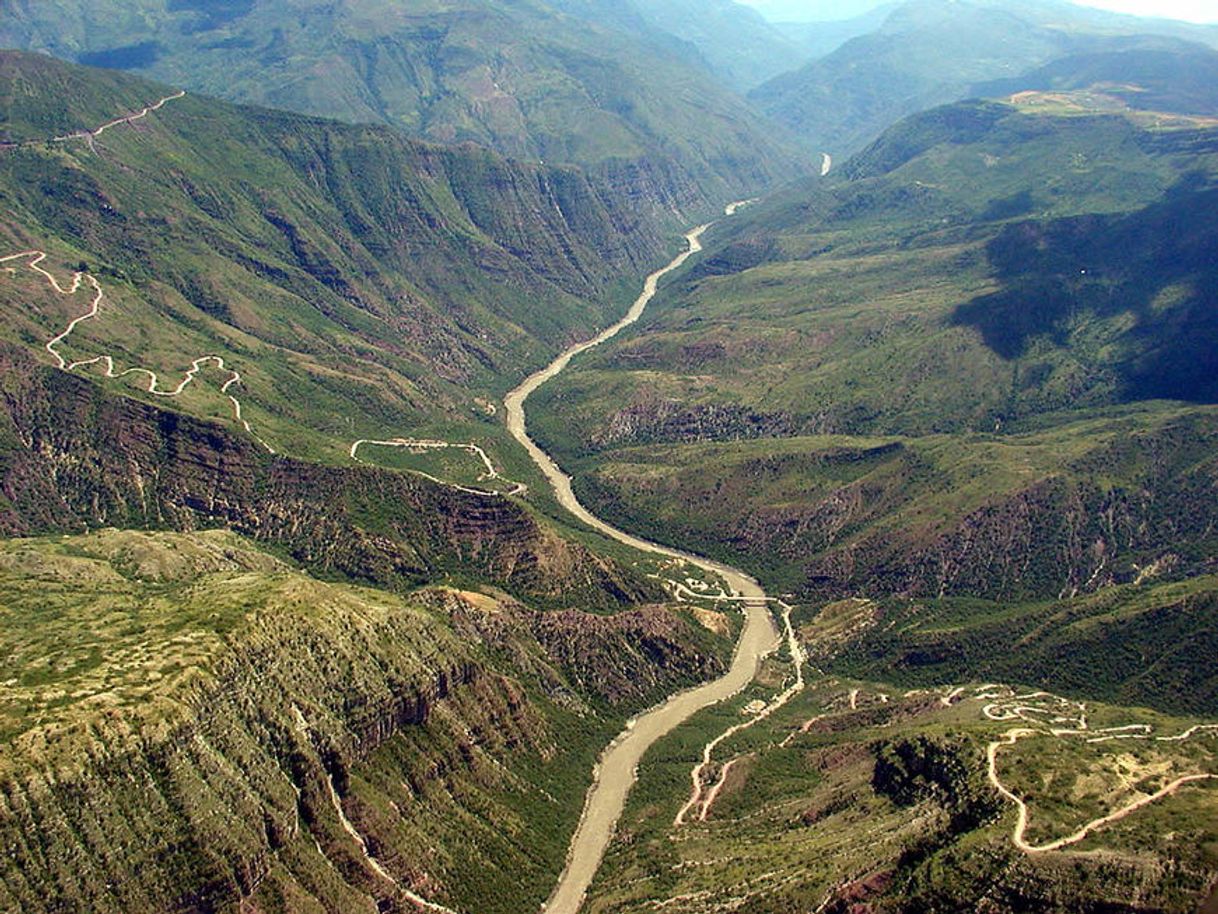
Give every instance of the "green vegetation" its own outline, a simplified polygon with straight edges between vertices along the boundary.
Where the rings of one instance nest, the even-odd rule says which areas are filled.
[[[1046,599],[1143,577],[1193,575],[1212,567],[1215,546],[1209,497],[1215,422],[1213,409],[1195,413],[1155,406],[1018,435],[936,435],[913,438],[801,437],[709,444],[636,446],[598,455],[581,464],[580,493],[607,517],[630,529],[744,564],[765,578],[776,592],[791,591],[820,599],[844,595],[975,596],[998,600]]]
[[[11,536],[87,530],[105,526],[184,530],[225,526],[280,549],[318,575],[406,591],[426,583],[493,584],[555,610],[577,604],[610,612],[662,597],[659,588],[625,565],[638,557],[625,548],[599,555],[590,536],[579,542],[517,500],[462,491],[409,474],[370,466],[332,467],[268,453],[260,444],[210,423],[110,394],[85,378],[41,366],[21,350],[0,348],[4,396],[0,420],[0,479],[6,497],[0,503],[0,530]]]
[[[180,538],[111,530],[86,539],[6,540],[0,552],[0,587],[4,594],[4,652],[16,677],[6,682],[0,717],[0,740],[11,746],[22,734],[71,730],[98,714],[113,712],[125,715],[170,713],[165,697],[183,688],[200,668],[210,668],[225,636],[239,626],[250,612],[289,579],[290,567],[249,547],[233,534],[218,531]],[[7,756],[7,775],[18,760]]]
[[[714,237],[706,254],[662,293],[641,329],[586,359],[539,395],[534,430],[576,474],[585,499],[622,525],[746,564],[775,587],[811,598],[971,596],[994,600],[1049,600],[1137,578],[1144,567],[1178,578],[1208,570],[1214,553],[1211,482],[1216,367],[1211,352],[1214,140],[1211,131],[1144,129],[1123,115],[1057,117],[990,103],[969,103],[916,115],[843,166],[844,177],[814,184],[747,209]]]
[[[42,265],[68,286],[73,269],[88,267],[106,292],[98,318],[81,324],[59,349],[71,361],[110,353],[119,372],[139,365],[159,372],[162,390],[175,387],[195,357],[223,355],[227,370],[210,365],[172,401],[144,394],[145,375],[101,382],[110,391],[220,422],[246,437],[220,387],[238,370],[242,381],[231,389],[258,439],[287,454],[350,466],[349,446],[358,438],[429,437],[482,444],[504,476],[528,484],[531,506],[561,516],[533,464],[508,437],[493,406],[503,392],[559,347],[609,321],[635,293],[635,279],[666,250],[658,220],[641,214],[637,201],[593,186],[574,169],[532,168],[472,148],[445,149],[404,139],[390,131],[233,106],[188,95],[132,126],[115,127],[95,143],[32,144],[0,153],[0,190],[14,218],[4,229],[4,253],[42,247],[51,255]],[[46,137],[106,122],[171,92],[128,75],[83,69],[35,55],[7,53],[1,57],[8,124],[14,138]],[[416,518],[406,535],[396,509],[383,498],[343,501],[363,531],[353,541],[323,542],[331,520],[287,547],[313,568],[386,585],[468,571],[467,560],[419,563],[420,537],[439,547],[449,525]],[[79,515],[40,487],[50,476],[24,476],[1,503],[6,531],[76,530],[102,522],[177,527],[183,505],[148,507],[139,475],[118,467],[66,474]],[[45,362],[44,344],[89,307],[90,289],[62,297],[21,259],[0,271],[1,333]],[[6,436],[5,472],[11,480],[31,435],[55,435],[56,423],[83,419],[70,452],[103,462],[132,448],[120,424],[146,428],[150,417],[137,411],[108,421],[110,456],[94,440],[97,417],[58,411],[84,389],[70,385],[34,395],[43,405],[16,418],[18,427]],[[178,453],[193,451],[213,434],[167,413],[153,423],[179,433]],[[275,486],[250,493],[228,475],[219,481],[233,499],[227,521],[238,523],[251,498],[274,501]],[[562,533],[650,571],[637,553],[564,528]],[[401,552],[387,567],[371,560],[390,533]],[[31,376],[32,364],[22,361],[5,383]],[[144,469],[157,474],[162,455],[146,454]],[[94,499],[87,484],[114,495]],[[516,575],[534,576],[536,567],[517,567]],[[76,371],[99,377],[100,365]]]
[[[1218,707],[1218,682],[1207,660],[1218,646],[1218,580],[1207,575],[1176,583],[1127,585],[1068,600],[1027,604],[992,603],[973,600],[886,601],[879,614],[884,623],[862,632],[836,654],[830,668],[857,676],[891,675],[908,685],[939,685],[967,679],[1012,680],[1125,705],[1151,706],[1178,713],[1213,715]]]
[[[658,229],[623,199],[595,189],[576,171],[526,167],[478,150],[446,150],[409,141],[391,132],[230,106],[187,95],[135,125],[114,128],[91,146],[84,141],[6,150],[0,160],[0,188],[11,216],[4,235],[4,254],[34,248],[49,251],[45,266],[66,285],[80,262],[91,268],[107,294],[99,318],[82,324],[60,348],[72,361],[111,353],[119,370],[138,365],[158,371],[170,389],[199,355],[217,354],[243,376],[237,392],[257,434],[281,451],[343,461],[353,440],[401,435],[440,422],[480,427],[480,436],[500,433],[486,405],[572,337],[588,334],[623,306],[634,274],[643,273],[664,248]],[[133,78],[83,70],[37,56],[8,53],[2,61],[18,135],[99,124],[169,91]],[[43,277],[10,260],[0,278],[4,336],[36,350],[88,308],[88,289],[73,297],[56,295]],[[201,416],[228,417],[232,408],[216,389],[228,376],[209,369],[175,403]],[[75,100],[62,121],[35,123],[27,112],[56,112],[50,97]],[[111,385],[137,397],[146,379],[134,375]]]
[[[832,432],[917,434],[1008,429],[1029,416],[1153,397],[1212,400],[1212,356],[1201,342],[1213,315],[1206,309],[1212,225],[1208,174],[1215,170],[1210,133],[1147,133],[1121,117],[1063,118],[1023,115],[1007,105],[973,104],[938,110],[911,119],[845,166],[849,180],[817,184],[750,209],[725,226],[713,247],[644,319],[643,330],[580,363],[575,372],[541,393],[538,430],[570,455],[638,442],[699,440]]]
[[[662,604],[666,563],[573,529],[496,410],[503,393],[544,359],[618,315],[677,221],[800,168],[739,100],[715,86],[687,48],[643,24],[661,12],[597,0],[432,3],[146,0],[120,5],[58,0],[0,23],[0,40],[376,126],[357,126],[186,96],[100,137],[54,138],[138,110],[170,89],[18,52],[0,52],[0,253],[41,250],[67,296],[27,256],[0,263],[0,516],[0,549],[0,762],[0,910],[409,911],[413,894],[477,914],[534,911],[555,883],[597,753],[633,712],[724,669],[738,622],[730,612]],[[1191,912],[1214,883],[1218,611],[1218,363],[1214,362],[1218,157],[1208,50],[1166,39],[1095,38],[1102,17],[1040,2],[1000,16],[989,1],[902,6],[882,29],[801,73],[836,153],[859,144],[905,106],[1036,65],[1004,102],[973,101],[921,112],[889,130],[825,179],[805,180],[710,230],[707,251],[670,279],[639,326],[586,357],[530,402],[530,428],[574,475],[580,497],[623,528],[749,568],[793,604],[808,686],[754,725],[737,728],[789,686],[801,651],[783,646],[739,697],[697,715],[653,748],[589,901],[589,911],[959,911],[977,907],[1084,912]],[[733,49],[687,30],[721,69],[779,33],[723,4],[724,21],[743,23]],[[482,448],[504,482],[491,482],[477,453],[351,444],[408,437]],[[410,141],[394,128],[588,167],[532,165],[481,148]],[[714,750],[686,824],[674,825],[703,746],[730,730]],[[153,370],[170,390],[199,357],[197,380],[168,400],[140,387]],[[48,352],[47,343],[88,308],[96,280],[101,309]],[[468,486],[529,489],[506,498],[433,483],[425,475]],[[944,55],[945,24],[971,54]],[[1024,854],[1020,840],[1062,846]]]

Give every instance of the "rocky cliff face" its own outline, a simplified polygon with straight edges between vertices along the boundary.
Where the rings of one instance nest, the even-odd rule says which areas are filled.
[[[676,677],[693,681],[709,678],[723,669],[722,645],[700,628],[691,627],[690,621],[659,605],[647,605],[605,616],[575,610],[542,613],[512,600],[494,600],[493,612],[486,612],[486,599],[461,593],[430,592],[427,601],[451,617],[455,630],[465,637],[507,654],[518,668],[532,670],[540,682],[547,683],[552,698],[567,702],[581,694],[608,705],[643,704],[665,697],[664,687]],[[541,669],[530,658],[540,650],[552,665]],[[552,670],[559,669],[574,688],[564,686]],[[528,632],[528,641],[521,641],[520,632]]]
[[[82,731],[51,735],[51,752],[20,751],[5,761],[0,828],[7,849],[0,909],[17,911],[214,911],[254,894],[267,877],[285,879],[294,859],[306,837],[316,833],[322,863],[326,845],[341,847],[342,831],[329,797],[333,784],[344,785],[357,761],[402,727],[425,725],[436,707],[461,692],[461,710],[493,730],[520,731],[519,708],[503,680],[484,681],[487,675],[451,637],[444,644],[444,656],[424,657],[418,650],[420,619],[399,619],[368,625],[344,615],[335,620],[357,625],[341,638],[334,623],[321,629],[291,616],[259,619],[235,641],[213,669],[171,697],[180,705],[173,717],[144,719],[139,714],[110,712]]]
[[[1218,471],[1210,450],[1216,435],[1211,418],[1195,416],[1125,437],[1070,464],[1062,472],[989,499],[987,504],[937,528],[874,529],[839,547],[821,535],[822,553],[807,563],[809,593],[830,594],[852,591],[922,597],[969,595],[1001,600],[1069,597],[1138,579],[1145,569],[1158,565],[1158,572],[1186,576],[1213,571],[1218,565],[1217,518],[1214,511]],[[830,494],[807,519],[820,515],[808,528],[848,530],[885,499],[856,484]],[[1104,478],[1118,480],[1106,486],[1098,483]]]
[[[1200,410],[1142,425],[1122,425],[1117,433],[1089,440],[1095,429],[1043,442],[1035,437],[942,444],[913,440],[827,443],[813,438],[767,450],[746,442],[732,448],[665,452],[681,460],[697,452],[705,463],[658,474],[640,460],[641,451],[625,451],[622,462],[609,462],[581,480],[582,494],[625,524],[646,527],[654,536],[680,538],[767,570],[811,602],[850,596],[911,598],[964,597],[1009,601],[1070,598],[1114,585],[1157,577],[1182,578],[1213,572],[1218,565],[1214,416]],[[1067,442],[1075,457],[1057,451]]]
[[[498,264],[490,251],[480,257],[496,276],[510,270],[538,288],[547,282],[576,297],[595,298],[619,270],[637,271],[656,258],[663,239],[656,227],[674,211],[699,202],[692,186],[657,166],[640,165],[630,176],[609,173],[603,182],[574,167],[545,167],[502,157],[472,144],[447,147],[406,140],[384,129],[351,127],[282,114],[264,116],[261,125],[280,153],[308,183],[325,188],[344,216],[346,228],[387,264],[416,270],[439,237],[453,232],[464,218],[498,249]],[[433,291],[442,296],[446,291],[438,281]],[[446,196],[458,209],[445,211]]]
[[[475,574],[501,583],[521,593],[559,600],[576,598],[607,607],[653,596],[652,587],[612,562],[557,537],[521,507],[501,498],[472,495],[415,477],[380,469],[327,467],[266,454],[254,442],[231,435],[218,426],[105,393],[89,381],[39,366],[18,349],[0,351],[3,387],[0,530],[12,536],[102,527],[194,529],[221,525],[282,549],[313,570],[388,587],[405,588],[452,574]]]
[[[425,591],[406,601],[381,592],[319,582],[271,558],[231,534],[105,533],[20,542],[0,550],[0,583],[17,614],[36,617],[54,603],[54,623],[0,627],[6,651],[42,656],[41,640],[54,642],[46,672],[23,662],[21,675],[0,685],[0,844],[0,910],[30,912],[219,911],[245,906],[262,911],[412,911],[411,893],[473,911],[519,911],[540,903],[561,864],[595,752],[626,714],[663,692],[722,669],[721,649],[709,649],[693,626],[656,607],[612,621],[570,610],[554,619],[507,598],[444,590]],[[99,653],[92,663],[58,662],[81,651]],[[639,658],[638,644],[649,657],[663,651],[665,667]],[[578,658],[562,641],[580,638]],[[42,707],[40,718],[10,712]]]

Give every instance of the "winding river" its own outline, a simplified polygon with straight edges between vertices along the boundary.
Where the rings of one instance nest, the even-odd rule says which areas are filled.
[[[533,392],[566,369],[572,358],[609,340],[638,320],[656,293],[660,278],[675,270],[702,249],[700,238],[710,225],[702,225],[686,234],[687,247],[673,261],[647,278],[643,290],[625,317],[592,339],[571,347],[505,397],[508,430],[524,446],[550,483],[560,504],[583,523],[626,545],[658,555],[679,559],[724,579],[741,600],[746,619],[729,670],[721,678],[671,696],[666,702],[634,718],[602,754],[585,802],[583,814],[569,848],[567,864],[545,908],[546,914],[577,914],[625,807],[626,799],[637,778],[637,767],[648,748],[698,711],[736,695],[753,680],[763,659],[778,647],[779,635],[762,589],[754,579],[735,568],[636,537],[601,520],[584,507],[573,494],[571,479],[547,452],[528,436],[524,403]],[[731,216],[741,204],[733,204],[725,211]]]

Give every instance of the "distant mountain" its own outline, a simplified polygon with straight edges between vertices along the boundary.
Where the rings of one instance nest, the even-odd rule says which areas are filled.
[[[357,122],[389,124],[426,139],[448,143],[475,141],[517,158],[591,166],[619,185],[644,190],[650,175],[674,185],[692,185],[704,196],[718,198],[753,190],[800,168],[775,134],[743,101],[716,83],[662,32],[632,26],[634,13],[587,0],[548,4],[533,0],[509,4],[472,0],[441,4],[376,0],[301,0],[288,6],[276,0],[143,0],[139,3],[68,0],[58,4],[23,3],[7,8],[0,24],[0,45],[44,52],[81,63],[125,69],[216,96]]]
[[[1093,89],[1098,93],[1112,97],[1130,108],[1186,114],[1218,114],[1218,52],[1205,45],[1167,38],[1137,36],[1130,38],[1117,38],[1098,42],[1093,49],[1059,59],[1019,77],[972,86],[972,93],[984,97],[1000,97],[1026,91],[1068,91]]]
[[[888,1],[851,18],[838,18],[839,9],[824,9],[822,13],[833,18],[814,21],[768,21],[752,5],[729,0],[632,0],[650,27],[669,33],[692,44],[718,78],[738,91],[746,92],[781,74],[798,69],[808,62],[831,52],[850,39],[876,30],[896,5]]]
[[[984,2],[941,0],[914,0],[891,14],[878,31],[853,39],[828,56],[815,61],[796,72],[781,76],[752,92],[752,99],[775,119],[790,126],[804,138],[838,156],[854,151],[905,115],[959,97],[971,85],[982,80],[1017,74],[1064,53],[1069,47],[1069,37],[1013,8]]]
[[[870,33],[881,27],[884,21],[897,5],[890,2],[848,19],[836,19],[819,21],[785,21],[772,23],[773,27],[800,48],[808,62],[831,53],[850,39]]]
[[[789,127],[814,146],[840,156],[856,151],[900,118],[935,105],[967,97],[979,86],[1002,80],[1004,86],[1014,85],[1026,74],[1061,58],[1102,50],[1112,37],[1143,32],[1179,37],[1209,35],[1211,30],[1166,21],[1137,19],[1046,0],[1017,4],[988,0],[913,0],[894,11],[877,31],[851,40],[833,53],[755,89],[750,97],[769,115]]]
[[[634,4],[651,27],[665,31],[691,43],[724,82],[739,91],[744,92],[781,73],[798,68],[816,55],[815,49],[786,30],[768,22],[755,10],[735,0],[634,0]]]

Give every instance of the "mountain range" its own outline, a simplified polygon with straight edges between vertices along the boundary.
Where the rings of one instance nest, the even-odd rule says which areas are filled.
[[[1211,49],[1218,44],[1216,28],[1121,16],[1052,0],[1011,5],[997,0],[915,0],[894,9],[877,30],[851,39],[836,50],[753,90],[751,96],[760,109],[805,140],[840,157],[857,151],[902,117],[947,102],[1000,93],[1007,84],[1025,86],[1039,83],[1024,78],[1027,73],[1064,58],[1106,53],[1122,36],[1155,35],[1206,44]],[[1193,47],[1185,53],[1202,54],[1202,49]]]

